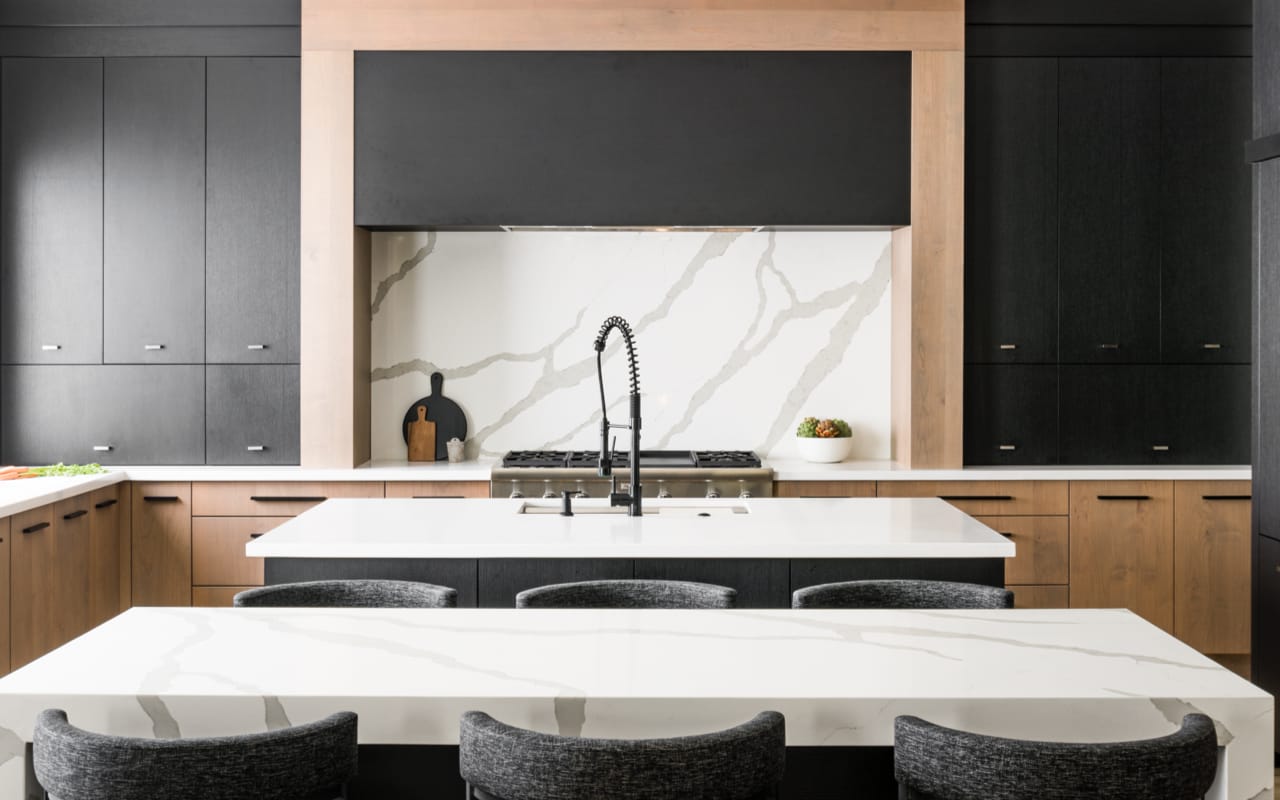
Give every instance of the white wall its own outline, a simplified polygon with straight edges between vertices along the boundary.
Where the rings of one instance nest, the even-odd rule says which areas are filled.
[[[406,457],[399,424],[411,403],[430,392],[428,375],[435,370],[445,374],[444,392],[466,410],[470,430],[469,456],[532,448],[584,449],[598,446],[599,403],[592,343],[602,321],[613,313],[626,317],[635,328],[644,400],[644,448],[751,449],[777,457],[793,455],[793,427],[805,415],[844,417],[854,428],[856,458],[889,458],[890,236],[887,232],[768,232],[750,233],[537,231],[521,232],[374,233],[373,237],[372,395],[374,460]],[[616,345],[607,352],[605,379],[612,420],[627,419],[625,357]]]

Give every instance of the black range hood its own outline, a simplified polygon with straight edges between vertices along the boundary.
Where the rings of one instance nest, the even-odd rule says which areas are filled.
[[[910,54],[902,52],[360,52],[356,54],[356,223],[374,230],[596,228],[815,228],[890,227],[910,224]]]

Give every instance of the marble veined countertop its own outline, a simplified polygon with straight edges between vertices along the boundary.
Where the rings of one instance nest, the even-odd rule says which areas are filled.
[[[701,732],[740,723],[763,709],[786,715],[788,744],[795,746],[890,746],[894,717],[912,713],[942,724],[994,735],[1072,741],[1104,741],[1157,736],[1173,731],[1185,713],[1202,712],[1214,718],[1225,755],[1211,799],[1271,797],[1274,699],[1129,611],[1115,610],[892,611],[727,611],[452,609],[447,610],[134,608],[0,680],[0,800],[22,797],[25,754],[37,713],[46,707],[64,708],[73,723],[96,731],[143,737],[199,736],[249,732],[315,720],[339,709],[357,712],[362,743],[457,744],[459,715],[474,708],[516,725],[567,735],[639,737]]]
[[[645,500],[646,515],[635,519],[620,513],[588,513],[607,507],[604,499],[576,500],[574,517],[559,516],[560,501],[493,499],[330,499],[247,544],[246,554],[255,557],[326,558],[1005,558],[1015,555],[1014,543],[938,498],[794,499]]]

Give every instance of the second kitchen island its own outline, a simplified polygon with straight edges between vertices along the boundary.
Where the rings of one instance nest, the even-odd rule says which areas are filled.
[[[981,523],[937,498],[771,499],[647,501],[645,516],[634,519],[598,500],[574,500],[572,517],[562,516],[559,500],[339,499],[327,501],[247,544],[246,555],[265,558],[266,584],[337,578],[387,578],[424,581],[455,588],[462,607],[512,607],[518,591],[546,584],[584,580],[638,578],[702,581],[736,588],[740,608],[785,608],[794,589],[835,581],[876,578],[919,578],[1003,585],[1004,559],[1015,556],[1015,544]]]

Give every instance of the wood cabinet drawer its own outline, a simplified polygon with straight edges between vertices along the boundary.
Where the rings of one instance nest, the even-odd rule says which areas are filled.
[[[1064,585],[1007,585],[1008,589],[1014,592],[1015,598],[1015,608],[1024,609],[1064,609],[1069,608],[1069,587]]]
[[[194,586],[254,586],[263,584],[263,559],[245,556],[244,547],[256,537],[291,519],[291,517],[195,517],[192,522],[192,582]]]
[[[420,481],[418,482],[390,482],[386,484],[385,496],[389,498],[488,498],[490,493],[489,483],[484,481]]]
[[[941,497],[967,513],[976,516],[1043,515],[1066,515],[1068,511],[1068,483],[1060,481],[882,481],[878,483],[878,497]]]
[[[1066,584],[1069,580],[1069,556],[1068,517],[1057,517],[984,516],[977,519],[1013,541],[1017,549],[1017,556],[1005,560],[1005,584]]]
[[[1250,483],[1246,481],[1178,481],[1174,487],[1174,631],[1180,639],[1204,653],[1224,654],[1249,652],[1251,632],[1251,557],[1252,553]]]
[[[256,587],[248,586],[218,586],[214,587],[193,587],[192,592],[191,605],[195,607],[232,607],[234,596],[240,592]]]
[[[384,496],[384,484],[380,482],[271,482],[264,483],[221,482],[196,483],[192,490],[192,508],[195,516],[265,516],[286,517],[295,516],[323,501],[332,498],[379,498]]]
[[[774,485],[774,496],[783,498],[876,497],[876,483],[868,481],[777,481]]]

